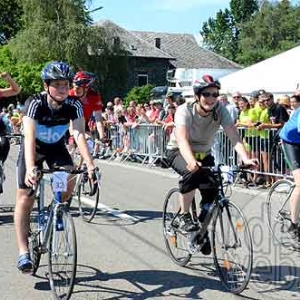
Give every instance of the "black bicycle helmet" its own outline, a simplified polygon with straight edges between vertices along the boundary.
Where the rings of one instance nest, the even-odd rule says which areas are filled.
[[[44,82],[48,83],[52,80],[67,80],[72,81],[74,76],[74,74],[67,63],[55,61],[50,63],[44,67],[41,73],[41,77]]]
[[[202,91],[206,88],[211,87],[216,87],[217,89],[221,89],[221,85],[219,81],[212,79],[214,78],[210,75],[203,75],[201,79],[194,82],[193,87],[194,92],[196,95],[200,95]]]

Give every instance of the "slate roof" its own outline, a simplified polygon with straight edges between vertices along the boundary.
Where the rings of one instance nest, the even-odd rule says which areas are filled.
[[[110,36],[115,37],[119,37],[121,42],[125,48],[125,50],[131,54],[132,56],[143,57],[161,58],[168,59],[176,59],[169,54],[155,47],[155,44],[148,42],[133,34],[132,32],[128,31],[109,20],[101,20],[93,25],[102,27],[109,32]]]
[[[165,52],[176,58],[176,61],[171,62],[178,68],[206,68],[227,69],[231,69],[242,68],[241,66],[213,52],[200,47],[196,41],[195,37],[191,34],[164,33],[154,32],[131,31],[131,33],[140,38],[146,41],[150,44],[155,45],[155,38],[161,38],[161,45],[160,49]]]
[[[173,66],[179,68],[196,68],[235,69],[241,69],[241,66],[213,52],[200,47],[196,41],[195,37],[191,34],[163,33],[156,32],[134,31],[128,31],[109,20],[101,20],[93,25],[102,27],[109,32],[110,36],[115,37],[119,37],[121,42],[130,55],[140,57],[158,58],[169,59]],[[160,49],[155,46],[155,39],[160,37],[161,43]]]

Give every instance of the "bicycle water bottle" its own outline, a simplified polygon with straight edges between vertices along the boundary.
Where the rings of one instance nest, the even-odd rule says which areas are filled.
[[[199,216],[199,220],[201,223],[204,222],[206,216],[209,211],[210,207],[211,207],[211,203],[206,203],[202,205],[201,211]]]

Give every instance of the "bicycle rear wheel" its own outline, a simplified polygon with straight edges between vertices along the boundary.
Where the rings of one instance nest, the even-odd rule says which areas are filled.
[[[34,275],[39,267],[41,255],[40,248],[40,243],[39,222],[39,202],[35,200],[33,208],[30,215],[29,233],[28,238],[28,246],[31,259],[31,260],[33,264],[32,275]]]
[[[173,261],[177,264],[181,266],[185,266],[191,259],[191,255],[188,250],[187,243],[187,237],[177,229],[178,221],[177,215],[180,210],[179,197],[179,190],[175,188],[175,189],[170,190],[166,197],[164,204],[163,211],[163,234],[167,250],[171,257]]]
[[[82,175],[82,179],[78,187],[77,192],[77,196],[79,212],[81,216],[85,222],[91,222],[93,219],[97,211],[100,195],[100,190],[98,186],[95,189],[95,185],[90,181],[92,180],[85,178]]]
[[[286,246],[290,245],[291,241],[287,232],[291,220],[290,217],[289,200],[294,184],[293,182],[285,179],[281,179],[283,180],[279,180],[272,185],[267,196],[267,218],[268,226],[273,238],[279,243]]]
[[[77,262],[77,245],[75,229],[72,217],[69,212],[62,208],[59,208],[58,212],[61,221],[60,224],[63,227],[58,231],[55,224],[53,223],[49,240],[48,266],[49,268],[49,277],[51,289],[56,299],[61,299],[68,300],[71,296],[75,281]]]
[[[253,258],[253,254],[252,241],[248,224],[241,210],[232,202],[228,201],[223,208],[219,208],[218,212],[213,221],[213,255],[217,273],[224,287],[230,292],[237,294],[241,293],[247,286],[250,280],[252,270]]]

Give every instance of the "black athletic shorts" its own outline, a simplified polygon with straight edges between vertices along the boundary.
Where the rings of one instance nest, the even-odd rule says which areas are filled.
[[[53,144],[46,144],[37,142],[36,146],[35,165],[40,168],[42,168],[45,161],[50,169],[55,166],[73,166],[73,162],[71,157],[63,141]],[[24,152],[24,141],[20,147],[17,163],[17,182],[18,188],[23,189],[28,188],[25,183],[26,168]]]
[[[212,182],[213,178],[210,170],[200,169],[196,173],[191,173],[187,168],[187,164],[185,160],[180,153],[180,151],[176,149],[177,150],[167,150],[166,154],[166,158],[168,165],[174,169],[181,177],[179,184],[179,189],[182,194],[184,194],[196,189],[200,190],[202,198],[201,204],[208,203],[212,203],[216,196],[218,191],[218,187],[216,182]],[[210,153],[203,160],[199,160],[202,164],[202,166],[214,166],[214,158]],[[199,189],[199,184],[204,184],[210,187],[207,189]]]
[[[286,162],[289,168],[289,169],[293,171],[297,169],[300,169],[300,144],[291,144],[284,141],[282,141],[282,146]]]

